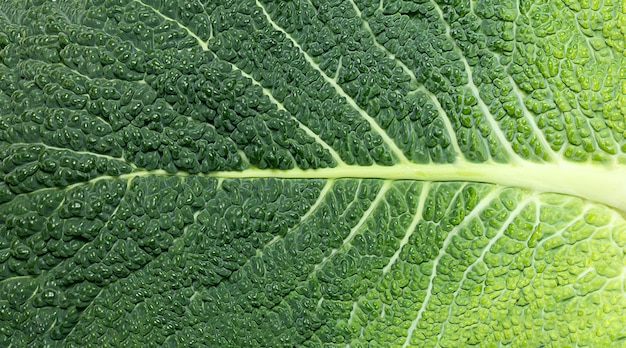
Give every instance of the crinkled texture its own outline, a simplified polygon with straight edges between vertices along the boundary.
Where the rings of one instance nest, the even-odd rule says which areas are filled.
[[[87,346],[352,347],[562,346],[619,347],[626,345],[626,226],[622,207],[610,207],[558,188],[541,190],[518,186],[514,177],[490,182],[463,172],[472,165],[505,167],[579,165],[571,168],[623,168],[626,154],[626,11],[619,2],[531,1],[419,1],[111,0],[0,0],[0,346],[83,347]],[[454,178],[397,177],[396,172],[446,167],[459,171]]]

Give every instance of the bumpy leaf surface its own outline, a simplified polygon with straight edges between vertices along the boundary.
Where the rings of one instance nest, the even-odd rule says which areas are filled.
[[[623,347],[626,343],[626,166],[626,5],[616,0],[305,0],[283,1],[259,0],[0,0],[0,346],[24,347],[191,346],[234,347],[354,347],[566,346]]]

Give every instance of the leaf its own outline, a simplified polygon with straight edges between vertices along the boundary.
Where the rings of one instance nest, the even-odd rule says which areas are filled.
[[[0,346],[231,346],[235,347],[352,346],[623,346],[626,339],[626,268],[625,69],[624,11],[618,3],[487,1],[279,1],[29,0],[0,2]]]

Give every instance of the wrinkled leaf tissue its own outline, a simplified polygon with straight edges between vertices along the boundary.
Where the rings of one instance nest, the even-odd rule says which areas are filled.
[[[624,346],[626,339],[626,168],[626,6],[618,1],[436,0],[176,0],[0,0],[0,346],[23,347],[149,346],[292,347]]]

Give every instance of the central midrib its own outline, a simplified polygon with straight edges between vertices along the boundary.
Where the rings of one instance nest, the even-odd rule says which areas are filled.
[[[582,164],[563,163],[555,164],[538,164],[526,162],[521,164],[475,163],[466,162],[458,164],[397,164],[393,166],[373,165],[369,166],[343,165],[332,168],[312,169],[305,170],[297,168],[285,170],[250,168],[242,171],[218,171],[205,174],[190,174],[185,172],[169,173],[163,170],[138,170],[118,177],[129,180],[134,177],[151,175],[180,176],[198,175],[204,177],[227,178],[265,178],[310,179],[364,178],[390,180],[459,181],[495,184],[510,187],[524,188],[538,192],[548,192],[566,194],[605,204],[626,212],[626,168],[622,167],[608,168]]]
[[[252,168],[242,171],[216,172],[198,175],[211,177],[230,178],[289,178],[293,179],[322,178],[372,178],[394,180],[463,181],[489,183],[512,187],[524,188],[540,192],[551,192],[572,195],[605,204],[626,212],[626,168],[617,167],[612,169],[589,165],[568,163],[542,164],[530,163],[522,160],[511,164],[484,163],[480,164],[465,162],[458,164],[400,164],[389,167],[381,166],[358,166],[342,165],[332,168],[309,170],[296,169],[284,170],[276,170]],[[403,153],[378,125],[376,121],[351,99],[333,79],[326,75],[293,37],[273,20],[261,2],[255,1],[268,22],[275,30],[283,33],[301,53],[314,70],[318,71],[322,77],[342,95],[351,106],[363,116],[391,148],[398,158],[406,159]],[[167,16],[158,9],[139,0],[134,0],[151,9],[162,18],[176,23],[195,39],[204,51],[209,51],[208,39],[204,40],[189,28],[175,18]],[[163,170],[145,171],[137,169],[131,173],[121,176],[128,178],[145,175],[168,175],[185,176],[190,174],[184,172],[170,173]],[[439,7],[435,6],[439,16],[449,32],[449,25],[445,21],[443,13]],[[470,86],[481,103],[479,95],[469,73]],[[509,153],[513,154],[506,140],[500,135],[503,144]],[[492,119],[492,130],[497,132],[499,127]],[[480,106],[488,116],[489,112],[484,104]],[[465,71],[471,67],[465,61]],[[448,39],[453,41],[448,32]],[[240,69],[233,65],[235,71]],[[269,94],[270,100],[275,99]],[[357,6],[356,13],[360,14]],[[213,38],[212,31],[209,39]],[[277,103],[280,110],[281,105]]]

